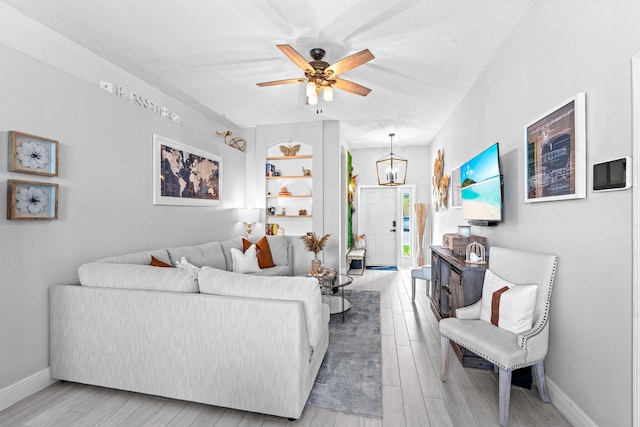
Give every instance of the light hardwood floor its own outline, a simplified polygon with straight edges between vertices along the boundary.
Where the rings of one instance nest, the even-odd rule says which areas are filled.
[[[411,283],[408,269],[399,272],[367,270],[363,276],[354,276],[354,282],[348,289],[377,290],[381,292],[382,375],[383,387],[383,419],[356,416],[307,406],[299,420],[291,422],[285,419],[246,412],[73,383],[57,383],[0,412],[0,426],[88,426],[214,426],[218,427],[281,426],[285,425],[317,427],[420,426],[442,427],[497,426],[498,387],[496,374],[486,371],[463,368],[451,352],[449,380],[446,384],[439,381],[440,345],[437,322],[430,310],[424,281],[418,281],[415,304],[410,301]],[[571,426],[552,405],[541,402],[534,385],[531,391],[513,386],[511,394],[511,426]]]

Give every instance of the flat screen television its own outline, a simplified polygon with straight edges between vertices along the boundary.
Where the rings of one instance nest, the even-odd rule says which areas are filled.
[[[494,225],[502,221],[502,206],[503,202],[502,185],[502,180],[499,159],[499,145],[496,143],[460,166],[460,172],[462,208],[463,219],[467,220],[472,225],[483,225],[487,226]]]

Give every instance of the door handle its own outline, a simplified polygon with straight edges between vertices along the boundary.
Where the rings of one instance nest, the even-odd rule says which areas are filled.
[[[391,229],[393,230],[389,230],[392,232],[396,232],[396,229]]]

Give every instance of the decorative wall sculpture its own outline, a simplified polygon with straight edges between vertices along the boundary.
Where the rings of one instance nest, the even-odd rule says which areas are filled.
[[[440,210],[440,207],[447,208],[447,193],[449,182],[449,175],[443,175],[444,167],[444,158],[441,150],[438,150],[433,169],[434,173],[432,181],[434,198],[434,208],[436,212]]]

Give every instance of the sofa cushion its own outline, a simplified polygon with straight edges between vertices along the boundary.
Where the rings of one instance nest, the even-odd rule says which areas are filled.
[[[250,273],[257,272],[261,270],[259,266],[257,257],[256,252],[256,244],[251,244],[245,252],[235,248],[231,248],[231,252],[233,261],[233,266],[232,271],[239,273]]]
[[[159,260],[168,264],[172,264],[168,254],[167,249],[160,249],[129,254],[110,257],[95,261],[101,263],[113,263],[128,264],[149,265],[152,256]]]
[[[96,263],[85,264],[79,267],[78,272],[81,285],[86,286],[131,289],[153,290],[177,292],[198,292],[198,285],[197,274],[192,271],[180,268],[159,268],[147,265],[107,263]]]
[[[290,267],[285,265],[281,267],[277,265],[271,268],[261,269],[260,271],[252,273],[247,273],[249,274],[259,276],[291,276],[291,272]]]
[[[288,265],[288,240],[286,236],[266,236],[267,241],[268,241],[274,264],[278,266],[283,266]]]
[[[211,242],[192,246],[186,246],[174,248],[168,248],[167,251],[170,258],[171,264],[175,266],[184,256],[188,262],[198,267],[207,266],[224,269],[226,266],[225,258],[222,252],[221,244],[218,242]]]
[[[267,238],[263,237],[255,243],[257,254],[257,258],[260,269],[266,268],[270,268],[275,267]],[[243,251],[246,251],[252,244],[249,240],[242,237]]]
[[[243,247],[242,242],[240,237],[236,238],[232,238],[225,241],[220,242],[220,243],[225,261],[225,270],[229,271],[233,271],[233,260],[231,254],[231,247],[242,251]]]
[[[201,293],[230,296],[235,296],[264,299],[287,300],[302,301],[304,309],[307,329],[310,345],[315,346],[319,342],[326,327],[327,317],[323,316],[321,294],[318,282],[315,278],[301,277],[270,277],[240,274],[207,267],[203,267],[199,272],[198,279]]]

